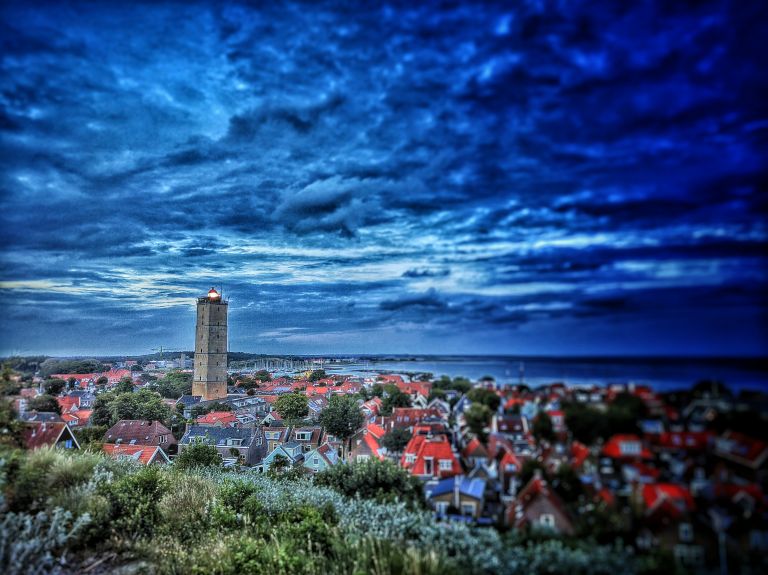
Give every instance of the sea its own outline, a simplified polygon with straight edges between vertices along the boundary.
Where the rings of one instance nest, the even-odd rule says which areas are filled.
[[[734,392],[745,390],[768,391],[768,359],[675,358],[573,358],[451,356],[447,357],[367,358],[338,364],[330,363],[324,366],[327,372],[360,376],[370,376],[377,373],[409,374],[427,372],[435,376],[466,377],[474,381],[484,376],[492,376],[499,384],[508,385],[522,382],[532,387],[561,382],[571,386],[604,385],[627,383],[647,385],[660,392],[685,389],[702,380],[716,380],[726,384]]]

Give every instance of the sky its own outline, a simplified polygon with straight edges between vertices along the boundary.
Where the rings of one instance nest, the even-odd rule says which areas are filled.
[[[573,0],[470,3],[239,2],[3,2],[0,6],[0,230],[1,354],[105,355],[150,353],[153,348],[192,349],[196,298],[215,285],[229,298],[230,350],[272,354],[735,355],[765,355],[768,348],[766,217],[768,118],[768,18],[761,2],[599,2]]]

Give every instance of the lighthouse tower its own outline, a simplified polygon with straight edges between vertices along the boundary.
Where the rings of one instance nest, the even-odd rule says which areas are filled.
[[[227,318],[228,304],[215,289],[211,288],[206,297],[197,298],[197,316],[194,361],[194,370],[192,396],[201,396],[203,401],[227,398]]]

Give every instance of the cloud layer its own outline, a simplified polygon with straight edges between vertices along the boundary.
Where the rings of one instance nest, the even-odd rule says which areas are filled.
[[[380,9],[340,3],[291,2],[257,8],[245,3],[54,3],[2,6],[0,101],[0,187],[2,191],[0,284],[7,301],[0,352],[132,353],[191,345],[195,296],[218,284],[231,296],[231,349],[270,353],[408,352],[590,354],[646,353],[761,354],[766,353],[766,135],[768,131],[766,56],[759,40],[768,34],[761,7],[715,2],[669,6],[665,3],[526,2],[517,6],[394,2]]]

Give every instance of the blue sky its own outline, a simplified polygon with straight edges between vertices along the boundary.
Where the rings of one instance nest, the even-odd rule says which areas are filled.
[[[231,350],[271,353],[657,354],[764,355],[768,346],[766,307],[766,144],[768,140],[768,90],[765,7],[750,2],[568,2],[498,3],[264,3],[4,3],[1,11],[0,142],[2,332],[0,353],[118,354],[193,347],[194,298],[219,284],[230,298]]]

